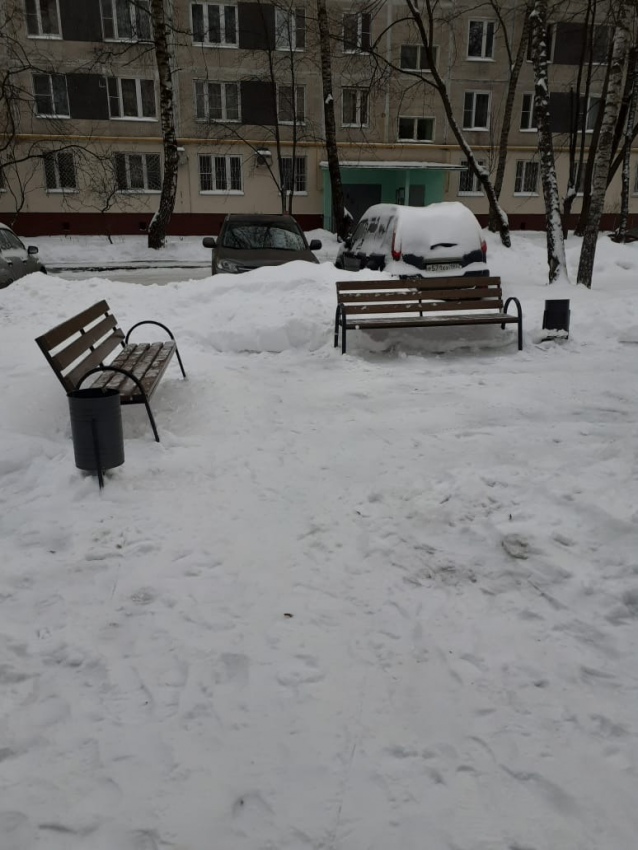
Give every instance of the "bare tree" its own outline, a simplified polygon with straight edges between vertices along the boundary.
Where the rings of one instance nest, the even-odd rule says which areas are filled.
[[[625,128],[625,135],[623,149],[623,160],[621,186],[621,211],[618,226],[614,237],[615,241],[624,242],[626,238],[627,230],[630,187],[630,163],[632,131],[634,124],[638,99],[638,47],[632,46],[629,53],[627,77],[630,81],[630,98]]]

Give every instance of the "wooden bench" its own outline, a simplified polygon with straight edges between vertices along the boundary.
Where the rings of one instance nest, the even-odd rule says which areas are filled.
[[[149,400],[159,383],[174,353],[185,379],[186,375],[173,334],[164,324],[150,320],[138,322],[125,334],[119,327],[106,301],[102,300],[75,316],[58,325],[36,339],[36,341],[67,393],[80,389],[81,384],[90,376],[100,373],[98,378],[89,384],[91,389],[115,389],[120,393],[121,404],[144,404],[157,442],[159,437]],[[128,343],[133,330],[144,324],[157,325],[169,335],[171,341],[136,344]],[[110,363],[103,362],[119,345],[123,348]]]
[[[339,328],[341,332],[342,354],[346,352],[347,330],[438,326],[498,324],[504,329],[506,323],[516,323],[518,327],[518,349],[522,351],[522,309],[518,299],[510,296],[504,305],[500,277],[446,277],[442,278],[422,278],[363,281],[356,279],[336,283],[337,299],[334,334],[334,348],[339,345]],[[517,315],[508,315],[507,310],[511,301],[516,305]]]

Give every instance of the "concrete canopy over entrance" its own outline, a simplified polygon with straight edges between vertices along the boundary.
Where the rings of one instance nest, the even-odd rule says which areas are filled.
[[[416,206],[423,206],[444,200],[444,172],[462,170],[463,166],[436,162],[340,161],[340,167],[346,208],[353,217],[353,223],[356,224],[367,208],[377,203],[395,203]],[[327,162],[323,161],[319,164],[322,171],[324,228],[332,230],[332,194]]]

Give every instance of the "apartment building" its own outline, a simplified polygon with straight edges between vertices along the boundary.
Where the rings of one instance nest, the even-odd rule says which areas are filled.
[[[10,105],[18,163],[0,169],[0,219],[10,221],[19,209],[17,225],[23,233],[137,233],[145,230],[158,203],[163,168],[159,89],[148,0],[9,0],[0,61],[14,70],[15,101]],[[227,212],[278,212],[285,197],[304,227],[330,226],[331,204],[324,140],[323,101],[315,4],[292,0],[214,3],[171,0],[171,28],[175,115],[179,147],[178,193],[171,231],[183,234],[212,233]],[[381,201],[422,205],[443,200],[461,200],[482,218],[488,205],[455,140],[439,95],[431,85],[432,71],[416,27],[406,20],[406,4],[400,0],[362,4],[329,2],[334,99],[341,166],[347,207],[356,219],[370,204]],[[511,65],[523,31],[524,3],[508,0],[497,17],[492,5],[463,1],[440,3],[434,28],[433,60],[449,91],[453,113],[483,164],[494,170]],[[599,109],[611,29],[604,21],[586,32],[577,2],[567,0],[549,30],[551,107],[560,187],[567,187],[568,135],[575,108],[586,118],[585,149]],[[501,200],[514,228],[544,228],[530,58],[527,41],[510,124],[508,157]],[[589,95],[577,103],[572,91],[583,55],[591,56]],[[608,192],[605,223],[610,227],[621,202],[619,174]],[[638,150],[632,150],[630,213],[638,217]]]

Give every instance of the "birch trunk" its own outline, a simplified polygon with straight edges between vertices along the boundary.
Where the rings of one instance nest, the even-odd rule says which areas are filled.
[[[331,61],[331,47],[328,18],[325,0],[317,0],[317,19],[320,43],[322,86],[325,132],[325,141],[332,198],[332,225],[334,230],[341,239],[345,238],[349,230],[348,221],[345,216],[343,188],[341,178],[336,132],[336,124],[334,108],[335,99],[333,93]]]
[[[553,141],[550,123],[547,60],[547,0],[536,0],[532,14],[533,50],[533,62],[535,85],[534,93],[541,175],[546,214],[546,226],[549,279],[550,284],[562,278],[567,279],[563,231],[560,212],[560,203],[554,156]]]
[[[622,175],[621,210],[619,222],[615,238],[619,242],[625,242],[627,230],[630,187],[630,175],[631,141],[638,97],[638,48],[632,46],[630,50],[627,74],[631,79],[629,103],[626,122],[624,144]]]
[[[153,217],[148,231],[148,248],[159,249],[164,246],[169,223],[174,210],[176,197],[179,159],[175,126],[174,95],[171,65],[171,55],[168,35],[169,29],[163,0],[151,0],[150,7],[155,46],[154,50],[158,72],[160,95],[160,112],[164,157],[164,166],[161,192],[158,210]]]
[[[623,73],[626,60],[629,37],[627,22],[628,10],[624,0],[620,0],[617,9],[607,92],[596,160],[594,165],[589,217],[585,230],[578,269],[577,282],[591,288],[596,246],[608,182],[614,136],[622,94]]]

